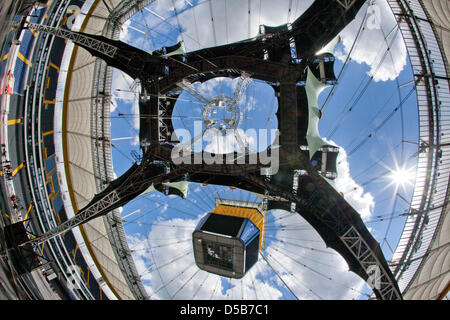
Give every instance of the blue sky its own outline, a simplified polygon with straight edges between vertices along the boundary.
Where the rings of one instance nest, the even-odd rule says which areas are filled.
[[[367,298],[362,292],[370,294],[370,290],[360,279],[350,272],[342,258],[326,247],[312,228],[298,215],[292,216],[281,211],[270,212],[265,254],[268,263],[262,258],[243,280],[229,280],[201,271],[194,265],[190,237],[199,219],[214,207],[214,197],[257,201],[257,197],[247,192],[219,186],[204,186],[190,183],[188,200],[155,192],[138,197],[123,208],[122,216],[126,216],[124,224],[138,269],[144,284],[152,298],[161,299],[228,299],[294,299],[340,299]],[[338,176],[334,185],[361,215],[389,259],[402,231],[404,218],[400,216],[408,207],[407,203],[395,195],[397,191],[407,200],[411,199],[416,158],[405,161],[417,151],[417,117],[416,98],[411,86],[412,74],[400,32],[394,28],[394,21],[384,1],[375,1],[378,12],[369,7],[367,23],[379,22],[381,28],[364,28],[338,85],[325,108],[318,127],[321,135],[341,147],[338,163]],[[289,1],[250,1],[250,20],[246,3],[243,8],[242,1],[211,1],[206,1],[157,1],[130,19],[124,26],[120,39],[138,47],[149,51],[184,40],[187,51],[248,38],[256,35],[259,24],[278,25],[295,20],[313,1],[293,1],[289,15]],[[137,116],[119,116],[118,113],[137,114],[136,94],[129,91],[133,80],[117,71],[114,77],[115,94],[111,114],[112,138],[132,138],[113,141],[114,172],[119,175],[129,168],[133,161],[130,151],[139,151],[136,138],[139,129]],[[277,122],[274,116],[277,107],[271,87],[253,80],[240,104],[244,115],[243,128],[277,128]],[[341,43],[335,47],[335,74],[339,74],[366,11],[365,5],[355,21],[341,33]],[[238,80],[216,79],[194,87],[205,95],[231,94]],[[402,160],[411,170],[411,183],[398,187],[385,175],[388,169],[401,164]],[[174,115],[184,117],[201,117],[200,104],[181,101],[176,104]],[[319,97],[319,106],[322,106],[331,88],[326,88]],[[188,120],[173,119],[174,128],[184,127]],[[197,100],[184,91],[179,100]],[[211,9],[214,17],[214,29],[211,25]],[[390,53],[386,54],[387,43],[391,44]]]

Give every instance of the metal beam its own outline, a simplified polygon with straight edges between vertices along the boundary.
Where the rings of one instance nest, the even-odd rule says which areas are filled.
[[[420,80],[416,84],[419,118],[419,138],[425,146],[436,146],[441,144],[440,140],[447,136],[447,129],[442,119],[445,114],[445,103],[449,98],[448,71],[438,37],[434,32],[434,27],[427,17],[422,1],[389,0],[392,11],[395,15],[411,60],[414,76]],[[415,206],[410,210],[421,214],[408,216],[405,226],[405,230],[400,239],[401,244],[394,253],[395,263],[394,273],[403,291],[407,291],[420,271],[426,260],[421,258],[431,245],[437,233],[427,223],[431,220],[440,220],[445,214],[444,209],[435,210],[442,207],[443,201],[435,199],[436,186],[442,184],[442,175],[448,180],[445,167],[439,154],[439,148],[419,148],[419,160],[421,164],[416,175],[421,178],[417,180],[411,203]],[[434,219],[430,219],[430,214],[435,215]],[[426,236],[426,241],[422,240],[425,232]],[[413,261],[417,262],[411,267]],[[421,250],[416,250],[420,246]]]
[[[366,280],[368,268],[374,264],[380,267],[383,273],[381,289],[373,289],[378,297],[392,299],[401,297],[381,252],[376,252],[376,244],[357,213],[340,196],[311,166],[307,152],[300,152],[297,139],[297,118],[292,119],[292,115],[297,113],[297,94],[296,83],[303,74],[304,65],[291,65],[289,61],[276,61],[264,60],[260,55],[263,49],[269,46],[274,46],[279,42],[283,45],[294,36],[301,39],[307,33],[301,26],[311,26],[320,31],[323,26],[316,26],[315,22],[317,18],[313,11],[320,7],[319,16],[330,16],[326,9],[330,5],[330,1],[320,0],[313,3],[314,8],[308,10],[306,17],[297,19],[293,28],[286,33],[281,32],[268,35],[261,39],[246,41],[224,46],[202,50],[186,55],[186,66],[175,59],[165,59],[142,52],[129,46],[117,55],[118,48],[110,44],[90,36],[50,27],[35,25],[29,27],[39,31],[44,31],[71,40],[104,56],[109,64],[123,67],[123,71],[131,71],[143,79],[143,86],[147,86],[148,91],[159,95],[171,90],[173,86],[188,77],[205,72],[220,72],[231,69],[250,73],[256,78],[269,79],[281,82],[282,136],[281,155],[280,174],[269,178],[261,175],[262,164],[193,164],[174,165],[170,147],[154,144],[145,150],[143,163],[134,166],[123,176],[113,181],[74,217],[34,240],[33,243],[40,243],[92,219],[106,214],[116,208],[123,205],[144,191],[151,185],[182,178],[188,173],[188,181],[210,180],[212,176],[218,178],[213,182],[233,185],[251,191],[278,198],[284,203],[289,201],[295,204],[295,208],[319,233],[328,245],[337,250],[349,263],[351,269]],[[339,21],[324,31],[322,42],[335,35],[347,22],[349,14],[340,9],[336,15]],[[295,171],[301,169],[307,170],[308,176],[298,177],[298,184],[305,183],[306,178],[316,191],[309,195],[306,190],[293,189]],[[304,54],[318,51],[313,48],[324,44],[314,40],[314,46],[309,42],[309,37],[301,49]],[[239,98],[249,81],[244,77],[241,82],[235,98]],[[158,78],[158,70],[164,70],[169,67],[168,76]],[[350,4],[358,9],[364,1],[357,0]],[[290,46],[285,48],[290,57]],[[134,56],[127,56],[124,52],[130,52]],[[158,165],[154,160],[163,161]],[[165,173],[166,168],[170,169],[170,173]],[[184,89],[192,91],[188,85]]]
[[[38,32],[42,32],[73,41],[74,43],[91,49],[111,58],[114,58],[118,49],[117,47],[81,33],[76,32],[60,28],[53,27],[34,23],[28,23],[28,28]]]

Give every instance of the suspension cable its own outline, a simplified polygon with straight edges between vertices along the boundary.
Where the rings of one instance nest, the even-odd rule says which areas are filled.
[[[398,26],[394,26],[394,27],[391,31],[388,36],[388,38],[392,31],[396,30],[395,36],[392,39],[390,43],[384,53],[381,59],[377,65],[374,71],[366,82],[363,88],[359,93],[356,98],[351,105],[347,110],[347,111],[341,118],[336,125],[331,131],[331,133],[327,135],[329,140],[332,137],[345,121],[353,110],[358,106],[358,103],[365,93],[383,64],[393,44],[395,39],[399,32]],[[354,93],[352,97],[349,102],[353,100],[353,98],[358,91],[359,87]],[[361,81],[360,86],[363,85]]]
[[[333,85],[324,102],[320,108],[321,111],[324,112],[323,111],[327,105],[328,102],[333,95],[337,85],[346,68],[347,64],[351,59],[351,56],[355,48],[361,34],[365,29],[364,24],[365,26],[368,12],[368,7],[367,9],[364,16],[360,26],[359,27],[357,34],[349,52],[339,73],[335,83]]]
[[[286,283],[280,275],[272,266],[267,259],[264,254],[260,253],[261,257],[263,258],[266,263],[272,270],[277,276],[284,285],[294,297],[298,300],[300,300],[299,299],[295,293],[292,290]]]

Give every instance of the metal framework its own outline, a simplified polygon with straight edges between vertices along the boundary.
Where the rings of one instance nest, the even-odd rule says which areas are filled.
[[[436,31],[432,21],[425,11],[422,1],[387,0],[396,18],[407,47],[416,83],[416,87],[419,118],[419,133],[420,149],[418,155],[417,177],[409,214],[400,240],[392,259],[394,275],[397,279],[402,292],[406,292],[423,266],[432,244],[443,219],[448,198],[448,184],[450,173],[448,167],[450,150],[448,137],[450,133],[450,127],[448,123],[450,101],[449,86],[448,62],[443,53],[442,45],[436,35]]]
[[[279,162],[280,172],[271,176],[260,175],[268,165],[259,159],[254,164],[228,163],[199,164],[194,162],[174,163],[172,158],[173,144],[161,143],[159,139],[151,138],[152,143],[143,147],[143,157],[140,164],[134,164],[124,175],[113,181],[73,218],[34,240],[34,244],[41,243],[80,224],[107,213],[123,205],[146,190],[152,185],[158,186],[163,183],[184,180],[195,182],[232,186],[271,197],[268,209],[279,208],[291,210],[291,203],[295,204],[295,210],[315,228],[327,244],[341,254],[352,270],[365,280],[369,280],[368,267],[375,264],[381,271],[381,279],[378,287],[374,288],[375,295],[381,299],[401,299],[401,293],[377,243],[370,234],[358,214],[324,179],[319,172],[321,168],[314,168],[311,164],[308,151],[301,150],[300,146],[306,144],[305,99],[301,98],[304,88],[296,84],[305,81],[307,74],[305,70],[318,70],[317,65],[319,61],[315,55],[319,48],[330,42],[354,17],[365,1],[356,0],[343,6],[341,1],[316,0],[310,8],[288,28],[266,28],[265,33],[256,38],[213,48],[204,49],[168,59],[159,55],[153,55],[124,44],[113,46],[114,41],[98,36],[86,36],[76,37],[74,33],[57,33],[54,29],[35,29],[69,37],[111,66],[118,68],[139,80],[151,97],[165,95],[177,89],[179,83],[185,79],[202,81],[224,75],[248,73],[254,78],[275,83],[275,89],[278,93],[279,105],[278,115],[280,135]],[[291,54],[291,43],[295,43],[297,56],[293,61]],[[159,99],[150,99],[158,111]],[[107,44],[119,49],[112,55]],[[334,76],[321,77],[318,73],[317,78],[330,79]],[[313,188],[297,188],[308,184]],[[299,175],[297,170],[303,170],[304,174]],[[297,187],[292,188],[295,180]],[[105,46],[97,42],[105,42]]]
[[[142,10],[151,3],[156,0],[123,0],[117,7],[113,9],[111,13],[109,18],[109,22],[115,23],[114,29],[118,28],[136,13]]]
[[[346,9],[344,10],[349,10],[353,5],[355,2],[355,0],[337,0],[337,3],[343,7]]]
[[[89,48],[107,56],[111,58],[114,58],[118,49],[118,48],[114,46],[89,36],[68,30],[61,28],[54,27],[32,23],[28,23],[28,27],[35,31],[39,31],[57,36],[66,39],[73,41],[76,44]]]
[[[367,274],[371,274],[372,279],[368,282],[372,289],[379,289],[379,293],[382,297],[383,300],[397,300],[402,298],[395,286],[390,280],[388,272],[384,269],[378,267],[380,263],[378,259],[377,255],[355,228],[353,226],[341,236],[343,242],[361,264]]]
[[[50,60],[51,53],[57,46],[57,42],[55,38],[50,35],[45,34],[39,40],[35,42],[36,50],[33,59],[33,69],[30,69],[29,80],[29,84],[26,88],[25,95],[24,114],[26,115],[24,122],[30,124],[23,126],[25,140],[24,149],[29,161],[26,167],[29,181],[33,188],[31,194],[33,200],[36,206],[37,219],[42,230],[49,230],[57,225],[57,221],[52,212],[52,203],[45,187],[45,174],[43,162],[44,160],[43,155],[42,124],[40,119],[41,111],[44,107],[45,83],[46,76],[49,72],[48,64]],[[56,258],[54,262],[61,272],[61,279],[68,279],[72,276],[68,273],[68,269],[72,264],[72,257],[62,238],[56,237],[44,248],[44,252],[50,254]],[[61,1],[56,3],[53,9],[48,8],[56,13],[50,16],[46,23],[50,25],[57,25],[66,9],[69,1]],[[92,295],[89,291],[86,285],[82,282],[81,289],[77,294],[86,299],[91,299]]]
[[[95,178],[98,192],[104,190],[108,183],[113,180],[112,155],[111,150],[110,125],[111,86],[113,74],[113,68],[109,67],[102,59],[96,59],[92,84],[91,115],[91,136],[95,139],[92,139],[92,156],[94,164]],[[122,272],[130,290],[136,299],[141,300],[149,299],[147,293],[141,281],[129,248],[122,222],[120,211],[115,209],[103,217],[106,229],[110,236],[109,241],[114,252],[119,266]],[[116,7],[111,10],[103,30],[103,36],[107,38],[117,40],[119,36],[122,24],[134,14],[152,2],[154,0],[123,0]]]

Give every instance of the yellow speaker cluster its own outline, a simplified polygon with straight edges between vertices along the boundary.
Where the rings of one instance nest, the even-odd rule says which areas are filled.
[[[254,208],[250,208],[237,206],[225,205],[221,204],[216,207],[212,212],[213,213],[225,215],[238,217],[247,218],[260,230],[261,234],[263,233],[264,221],[264,217],[262,213],[258,209]],[[260,237],[259,250],[261,250],[262,245],[263,237]]]

